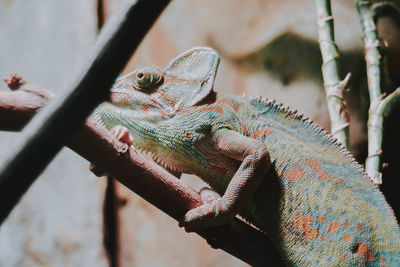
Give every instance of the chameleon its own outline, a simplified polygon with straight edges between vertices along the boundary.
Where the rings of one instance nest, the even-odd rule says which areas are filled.
[[[268,235],[288,265],[297,266],[346,266],[350,265],[365,266],[400,266],[400,236],[398,223],[391,208],[384,197],[354,158],[336,139],[305,116],[275,101],[259,97],[246,97],[214,92],[214,83],[219,63],[219,54],[209,47],[195,47],[176,57],[163,69],[156,66],[145,67],[118,78],[111,90],[111,102],[102,103],[94,112],[94,118],[109,129],[121,128],[120,137],[140,151],[148,152],[157,163],[174,172],[194,174],[200,177],[219,195],[186,213],[181,223],[188,232],[226,223],[238,215]]]

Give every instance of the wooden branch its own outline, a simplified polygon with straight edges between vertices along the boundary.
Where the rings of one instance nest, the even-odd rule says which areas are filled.
[[[63,146],[67,138],[75,134],[92,110],[100,103],[106,100],[110,89],[115,80],[149,29],[169,2],[169,0],[125,0],[120,9],[109,21],[102,30],[95,48],[86,65],[74,82],[67,90],[48,105],[36,116],[30,121],[20,136],[18,141],[8,152],[6,159],[0,163],[0,224],[4,221],[12,209],[30,186]]]
[[[67,143],[70,148],[97,166],[101,166],[108,174],[151,203],[178,221],[182,219],[184,214],[189,210],[202,204],[199,194],[184,184],[178,179],[153,162],[146,159],[135,151],[117,140],[104,128],[89,118],[83,128]],[[254,266],[258,266],[268,264],[272,266],[283,266],[283,261],[267,236],[236,218],[230,224],[197,232],[212,246],[223,250]],[[46,90],[22,80],[21,90],[11,92],[0,92],[0,130],[14,130],[21,129],[26,122],[38,109],[29,106],[42,107],[47,101],[39,96],[45,94]],[[11,128],[3,123],[1,112],[8,112],[9,120],[15,120]],[[38,89],[35,94],[28,90],[31,86]]]
[[[53,96],[51,93],[31,83],[28,83],[24,80],[19,75],[12,73],[9,78],[3,79],[8,85],[10,89],[16,91],[10,92],[1,92],[0,103],[0,114],[1,130],[14,131],[20,131],[38,111],[41,108],[48,103],[48,102]]]
[[[384,10],[389,5],[385,2],[374,8],[369,0],[355,0],[356,5],[360,18],[364,37],[365,57],[367,69],[368,86],[370,99],[370,103],[368,125],[368,156],[366,160],[365,166],[367,174],[371,177],[375,184],[382,184],[382,149],[383,127],[384,119],[392,109],[395,104],[399,104],[398,95],[398,89],[388,96],[389,100],[385,100],[385,96],[382,92],[381,85],[382,74],[381,67],[381,53],[377,30],[375,23],[375,16]]]
[[[339,52],[334,39],[334,33],[333,18],[331,10],[331,5],[329,0],[315,0],[318,18],[319,39],[318,40],[323,61],[322,67],[322,71],[327,102],[328,109],[331,123],[331,134],[350,151],[349,124],[348,110],[343,97],[343,92],[350,78],[350,74],[349,72],[343,81],[340,78],[339,66],[340,64]]]

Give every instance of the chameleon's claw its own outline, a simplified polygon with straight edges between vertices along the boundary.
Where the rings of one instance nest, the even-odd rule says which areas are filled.
[[[179,223],[179,227],[185,227],[185,232],[192,232],[198,229],[206,228],[210,226],[216,225],[223,224],[223,222],[219,224],[222,213],[217,211],[218,202],[221,201],[221,196],[217,192],[209,188],[205,187],[200,190],[200,195],[204,203],[204,204],[196,208],[191,210],[185,214],[183,221]]]
[[[221,197],[217,192],[212,189],[207,187],[203,187],[200,191],[200,195],[204,203],[210,203],[217,200],[221,198]]]
[[[202,205],[187,212],[184,217],[183,221],[178,224],[182,227],[184,227],[186,232],[191,232],[213,226],[221,225],[225,224],[229,222],[233,219],[236,214],[227,209],[223,209],[222,200],[220,197],[219,199]]]
[[[121,142],[127,144],[128,146],[132,146],[134,141],[133,137],[130,134],[128,129],[127,128],[120,125],[117,125],[111,129],[111,133]],[[89,170],[98,177],[101,177],[107,175],[105,171],[91,163],[90,162]]]
[[[130,146],[132,146],[134,142],[134,140],[129,131],[126,127],[119,125],[117,125],[111,129],[111,133],[121,142],[126,144]]]

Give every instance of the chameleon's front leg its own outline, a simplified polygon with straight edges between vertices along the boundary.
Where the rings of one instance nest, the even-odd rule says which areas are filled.
[[[243,207],[247,205],[271,165],[269,154],[265,145],[261,141],[250,138],[231,130],[223,129],[217,131],[211,139],[218,151],[227,156],[243,162],[242,163],[230,182],[223,196],[220,198],[200,206],[187,212],[181,225],[185,227],[186,231],[193,231],[211,226],[224,224],[230,221]]]
[[[133,145],[134,145],[134,140],[129,131],[127,128],[121,125],[117,125],[111,129],[111,132],[117,140],[128,145],[129,147]],[[90,171],[92,171],[97,177],[104,176],[107,174],[100,168],[99,168],[92,164],[90,164]],[[165,168],[165,169],[176,177],[179,178],[181,177],[182,173]]]

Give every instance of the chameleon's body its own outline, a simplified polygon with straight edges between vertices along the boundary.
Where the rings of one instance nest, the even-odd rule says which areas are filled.
[[[205,48],[194,48],[176,58],[163,71],[153,66],[120,78],[112,90],[112,104],[106,103],[99,107],[95,114],[108,129],[120,124],[128,129],[138,149],[150,151],[157,162],[166,167],[179,172],[192,173],[198,175],[224,197],[190,211],[185,217],[185,224],[190,229],[224,223],[237,213],[269,235],[289,264],[306,265],[392,265],[400,264],[400,237],[398,225],[391,209],[369,178],[348,152],[329,135],[309,120],[288,109],[271,101],[255,98],[247,98],[215,93],[211,90],[218,63],[218,56],[213,50]]]

